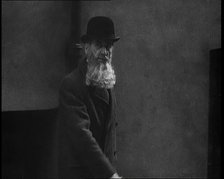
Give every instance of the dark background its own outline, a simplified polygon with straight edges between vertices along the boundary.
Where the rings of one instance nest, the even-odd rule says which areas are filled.
[[[89,18],[96,15],[103,15],[111,17],[114,21],[117,34],[122,38],[115,45],[113,60],[117,76],[116,90],[118,106],[118,118],[119,124],[117,133],[118,145],[118,170],[121,175],[127,177],[212,177],[217,176],[220,169],[220,125],[221,111],[220,107],[221,85],[220,70],[216,68],[221,66],[221,56],[217,50],[210,50],[221,48],[221,0],[141,0],[137,1],[133,0],[111,1],[82,1],[76,2],[66,1],[2,1],[2,8],[2,145],[2,176],[47,177],[56,177],[55,129],[58,100],[58,88],[63,77],[78,65],[75,57],[79,56],[79,52],[74,45],[85,32],[87,23]]]

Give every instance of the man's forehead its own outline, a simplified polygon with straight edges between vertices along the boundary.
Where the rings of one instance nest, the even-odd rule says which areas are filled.
[[[110,45],[114,43],[113,40],[108,39],[110,40],[105,39],[107,40],[103,39],[104,40],[101,39],[97,39],[92,42],[96,43],[105,44],[110,44]]]

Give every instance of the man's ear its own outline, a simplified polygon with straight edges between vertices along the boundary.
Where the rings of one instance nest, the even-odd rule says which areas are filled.
[[[85,43],[84,46],[84,50],[86,55],[89,48],[90,48],[90,44],[89,43]]]

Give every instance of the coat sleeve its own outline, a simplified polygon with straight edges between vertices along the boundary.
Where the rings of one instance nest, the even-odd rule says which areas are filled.
[[[108,178],[112,176],[116,171],[97,143],[90,130],[90,121],[86,106],[78,93],[76,95],[73,90],[71,90],[65,82],[60,89],[60,111],[64,114],[62,119],[64,126],[64,131],[71,142],[72,149],[75,153],[82,165],[87,167],[93,177]]]

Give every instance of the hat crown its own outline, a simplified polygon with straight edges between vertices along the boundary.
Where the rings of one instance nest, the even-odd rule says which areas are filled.
[[[108,39],[113,38],[115,37],[115,33],[113,21],[110,18],[102,16],[98,16],[90,19],[87,26],[87,35],[94,38],[99,39]]]

